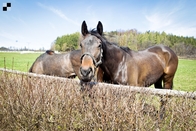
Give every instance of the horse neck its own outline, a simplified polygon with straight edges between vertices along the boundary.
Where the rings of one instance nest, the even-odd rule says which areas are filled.
[[[125,52],[117,46],[112,44],[108,42],[104,43],[103,44],[103,56],[105,64],[109,64],[109,66],[111,66],[110,64],[116,63],[121,61],[123,59],[121,58],[125,56]]]
[[[135,51],[133,51],[127,47],[120,47],[114,44],[107,42],[103,44],[103,48],[104,56],[106,59],[111,59],[112,57],[114,61],[119,61],[117,60],[121,61],[121,58],[128,55],[128,56],[132,56],[134,52]]]
[[[128,56],[129,57],[131,56],[119,47],[115,45],[108,43],[104,43],[103,48],[103,61],[101,67],[104,72],[108,77],[109,75],[109,80],[110,78],[113,83],[120,83],[118,82],[122,83],[123,77],[119,75],[120,71],[122,74],[123,70],[118,70],[122,67],[121,66],[126,64]],[[126,75],[126,72],[125,73]]]

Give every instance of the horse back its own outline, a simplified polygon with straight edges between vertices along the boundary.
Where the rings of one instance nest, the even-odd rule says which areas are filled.
[[[137,86],[150,86],[150,85],[155,83],[164,75],[168,74],[168,75],[173,77],[176,71],[178,63],[178,59],[176,55],[169,47],[161,45],[155,45],[157,46],[153,46],[141,51],[133,51],[129,52],[131,58],[128,60],[130,66],[129,69],[131,69],[130,77],[129,75],[130,80],[135,81],[137,81]],[[132,83],[134,82],[129,82]]]
[[[72,67],[70,60],[70,53],[60,54],[55,54],[55,53],[50,51],[46,51],[45,53],[40,55],[35,61],[29,70],[29,72],[35,73],[39,74],[52,75],[63,77],[69,77],[75,74]]]
[[[164,67],[164,71],[165,73],[169,73],[169,69],[171,73],[172,72],[174,72],[175,73],[177,68],[178,62],[178,58],[176,54],[175,54],[173,50],[166,46],[162,45],[156,45],[158,46],[154,46],[147,49],[148,52],[152,52],[153,53],[158,57],[160,62],[162,63]],[[171,68],[173,69],[170,69]]]

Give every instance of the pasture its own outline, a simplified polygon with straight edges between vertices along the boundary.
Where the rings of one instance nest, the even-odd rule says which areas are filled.
[[[191,91],[196,91],[196,60],[193,60],[179,59],[178,69],[174,78],[174,90]],[[0,52],[0,68],[3,68],[17,70],[27,72],[30,67],[35,60],[41,53],[30,53],[22,54],[15,52],[16,53],[6,52]]]
[[[17,70],[21,71],[28,72],[29,69],[33,63],[36,59],[41,53],[28,53],[12,52],[0,52],[0,68],[4,68],[8,69]]]

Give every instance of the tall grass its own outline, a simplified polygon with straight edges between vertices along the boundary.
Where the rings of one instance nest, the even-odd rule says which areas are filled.
[[[94,130],[98,131],[107,130],[142,130],[164,130],[188,131],[196,130],[195,124],[196,116],[196,109],[195,100],[189,99],[185,97],[181,98],[169,97],[165,96],[164,99],[167,100],[167,104],[165,105],[166,111],[165,117],[161,120],[159,119],[160,111],[159,113],[160,97],[146,93],[140,94],[132,92],[129,89],[121,87],[115,89],[108,85],[106,86],[102,86],[96,85],[91,89],[80,92],[80,86],[76,81],[64,79],[41,78],[4,72],[0,70],[0,130],[20,130],[43,131],[66,130]]]

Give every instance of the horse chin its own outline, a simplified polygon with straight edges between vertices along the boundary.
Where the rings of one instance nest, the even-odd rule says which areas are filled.
[[[87,82],[91,82],[91,81],[93,77],[82,77],[82,81]]]
[[[84,82],[91,82],[94,76],[95,75],[89,75],[87,76],[82,76],[81,80]]]

